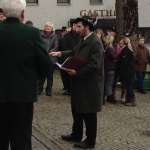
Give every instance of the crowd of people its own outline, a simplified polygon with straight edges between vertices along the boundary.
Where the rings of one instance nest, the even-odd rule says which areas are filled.
[[[105,74],[104,95],[104,102],[105,100],[105,96],[107,97],[106,102],[112,103],[114,104],[118,102],[115,97],[116,91],[117,82],[121,83],[121,96],[120,100],[119,100],[121,104],[125,104],[127,106],[136,106],[134,92],[132,86],[135,75],[137,79],[138,92],[145,94],[146,92],[143,86],[143,82],[145,75],[147,65],[149,62],[149,51],[144,45],[145,40],[143,36],[138,39],[138,46],[131,41],[128,33],[124,33],[120,36],[118,41],[116,41],[116,37],[117,31],[115,27],[111,27],[105,32],[99,28],[94,31],[98,37],[101,41],[104,49],[104,70]],[[54,40],[48,36],[55,34],[53,28],[54,30],[54,25],[51,23],[48,25],[52,28],[49,31],[49,35],[46,35],[47,30],[46,28],[42,31],[42,35],[45,43],[47,47],[48,52],[62,51],[66,51],[72,49],[80,42],[81,38],[76,30],[76,22],[74,21],[71,25],[69,32],[67,27],[62,27],[61,31],[61,38],[58,38],[56,34]],[[60,72],[63,85],[63,89],[65,92],[61,95],[71,95],[71,78],[69,74],[64,70],[60,69]],[[52,91],[53,77],[52,75],[54,70],[47,76],[47,80],[46,93],[47,96],[52,96]],[[43,90],[43,85],[46,79],[44,79],[41,85],[41,81],[39,81],[39,89],[38,94],[40,95]],[[53,62],[59,61],[59,63],[63,63],[64,60],[57,58]],[[49,48],[48,45],[54,46]],[[45,38],[49,39],[46,42]],[[128,54],[127,49],[130,50]],[[53,60],[55,58],[52,56]]]
[[[45,89],[47,96],[52,96],[53,80],[53,76],[56,62],[63,63],[67,57],[72,56],[88,60],[88,64],[78,70],[74,70],[69,68],[60,71],[64,92],[61,94],[71,96],[71,108],[73,121],[71,134],[61,136],[62,140],[75,142],[74,147],[77,148],[94,148],[96,143],[97,125],[97,112],[101,111],[102,107],[102,103],[108,102],[109,103],[115,104],[119,101],[116,99],[116,88],[117,82],[121,83],[120,103],[129,106],[136,106],[136,100],[132,84],[136,74],[139,93],[146,94],[143,86],[143,82],[147,65],[150,61],[149,51],[144,45],[145,40],[144,37],[139,37],[137,47],[130,39],[129,34],[122,34],[117,42],[116,38],[117,32],[116,27],[111,27],[105,32],[101,29],[95,29],[93,23],[93,19],[88,16],[84,16],[81,18],[76,18],[74,22],[71,23],[71,28],[63,27],[60,32],[61,34],[61,39],[56,35],[54,25],[50,22],[46,22],[43,29],[41,31],[33,26],[33,22],[29,20],[24,23],[24,12],[26,5],[26,0],[3,0],[3,10],[0,8],[0,49],[1,53],[0,58],[1,63],[0,68],[2,71],[0,75],[0,118],[1,122],[0,127],[0,149],[8,150],[10,144],[11,150],[31,150],[32,148],[31,140],[32,130],[33,108],[33,103],[37,101],[37,95],[39,95],[43,92],[45,80],[47,83]],[[85,123],[86,131],[86,137],[83,141],[83,122]]]

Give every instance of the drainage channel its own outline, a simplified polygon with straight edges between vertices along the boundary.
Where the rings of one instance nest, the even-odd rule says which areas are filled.
[[[48,139],[42,134],[33,127],[32,136],[32,144],[33,150],[61,150],[60,147],[59,147],[54,143]]]

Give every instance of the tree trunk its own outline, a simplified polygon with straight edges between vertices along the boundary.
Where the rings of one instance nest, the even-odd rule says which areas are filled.
[[[117,36],[117,42],[119,37],[119,36],[123,34],[124,30],[124,20],[123,7],[124,5],[123,0],[116,0],[116,6],[115,4],[116,10],[116,25],[118,33]]]
[[[129,34],[131,41],[134,41],[132,42],[137,43],[138,37],[139,36],[138,29],[139,28],[138,23],[138,0],[116,0],[116,26],[118,30],[119,35],[123,34],[123,32],[125,32]]]

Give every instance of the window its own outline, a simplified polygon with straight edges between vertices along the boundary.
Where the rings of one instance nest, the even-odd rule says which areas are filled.
[[[38,1],[39,0],[26,0],[27,3],[36,3],[37,5]]]
[[[68,3],[69,5],[70,1],[71,0],[57,0],[58,5],[60,3]]]
[[[90,0],[90,4],[102,4],[102,0]]]

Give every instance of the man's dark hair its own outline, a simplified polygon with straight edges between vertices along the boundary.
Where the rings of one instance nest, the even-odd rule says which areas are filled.
[[[25,24],[33,26],[33,22],[29,20],[28,21],[27,20]]]
[[[140,36],[138,40],[142,39],[146,40],[145,39],[142,35],[141,38]]]
[[[0,13],[3,13],[3,11],[1,7],[0,9]]]
[[[84,27],[89,26],[89,30],[92,31],[93,31],[93,27],[86,22],[87,21],[81,20],[79,21],[78,21],[75,23],[82,22],[82,24]]]

